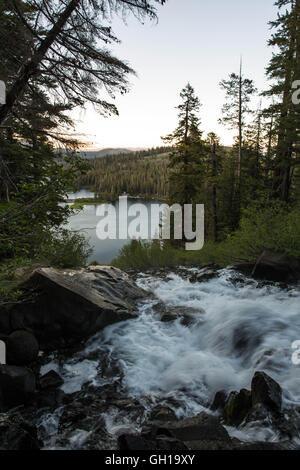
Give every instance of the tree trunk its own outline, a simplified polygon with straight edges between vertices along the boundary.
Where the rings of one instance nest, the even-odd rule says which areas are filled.
[[[237,172],[238,176],[238,184],[240,187],[241,180],[241,176],[242,156],[242,84],[242,63],[241,61],[240,68],[239,89],[239,115],[238,119],[239,137],[239,147],[238,164],[238,168]]]
[[[217,242],[218,235],[217,230],[217,199],[216,186],[214,182],[211,188],[211,202],[212,224],[212,238],[214,242]],[[217,175],[217,171],[216,150],[216,144],[212,144],[212,175],[214,179]]]
[[[299,17],[300,1],[296,0],[293,6],[294,18],[292,30],[290,32],[290,44],[286,62],[287,64],[285,78],[285,82],[279,128],[277,149],[276,162],[276,169],[274,175],[274,188],[275,196],[284,202],[288,202],[290,198],[291,177],[291,173],[293,150],[297,136],[297,130],[293,133],[290,128],[294,123],[295,118],[292,100],[292,83],[294,74],[297,73],[297,65],[299,61],[299,32],[297,32]]]

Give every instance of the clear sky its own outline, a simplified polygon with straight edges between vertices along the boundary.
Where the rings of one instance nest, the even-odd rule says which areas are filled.
[[[175,128],[177,121],[177,111],[174,107],[180,103],[179,94],[188,81],[192,84],[203,105],[200,115],[204,132],[214,131],[220,135],[223,144],[231,145],[233,134],[218,123],[225,94],[219,89],[219,81],[232,72],[238,72],[240,56],[243,56],[244,72],[247,77],[255,80],[256,86],[261,90],[266,88],[265,68],[273,51],[266,45],[271,33],[267,22],[276,17],[276,8],[273,0],[168,0],[166,5],[158,8],[159,24],[147,21],[143,26],[134,18],[128,19],[126,26],[120,19],[114,19],[112,24],[113,30],[122,43],[113,47],[115,55],[126,61],[137,71],[138,77],[130,77],[131,89],[130,93],[124,96],[117,96],[115,102],[119,110],[120,117],[103,118],[90,107],[83,111],[75,114],[77,121],[76,131],[86,134],[85,139],[91,142],[93,148],[118,147],[149,147],[163,145],[160,137],[168,134]]]

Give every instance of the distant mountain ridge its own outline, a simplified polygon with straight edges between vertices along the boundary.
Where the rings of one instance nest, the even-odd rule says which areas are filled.
[[[81,157],[84,158],[88,159],[97,158],[102,158],[106,156],[113,155],[126,154],[135,152],[138,149],[117,148],[104,148],[106,149],[96,150],[90,150],[78,152]]]

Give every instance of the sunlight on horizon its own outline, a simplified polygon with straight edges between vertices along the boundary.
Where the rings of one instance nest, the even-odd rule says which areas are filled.
[[[235,134],[218,123],[224,101],[224,95],[218,83],[232,72],[238,72],[240,56],[243,55],[244,75],[254,80],[259,92],[268,87],[265,75],[265,69],[273,50],[266,45],[270,34],[268,23],[277,16],[273,0],[254,0],[249,4],[235,0],[224,1],[218,0],[210,4],[199,0],[169,0],[165,7],[158,7],[159,23],[155,24],[148,22],[143,25],[133,18],[129,18],[126,25],[118,18],[113,19],[112,26],[115,34],[123,43],[112,46],[115,55],[128,62],[137,72],[137,77],[130,76],[131,89],[129,93],[122,96],[118,95],[114,101],[119,111],[119,115],[106,118],[97,114],[90,105],[84,110],[73,111],[72,116],[76,121],[76,133],[85,135],[84,139],[89,149],[114,148],[147,148],[164,145],[161,138],[171,132],[177,125],[177,111],[175,107],[180,103],[179,92],[190,81],[202,103],[200,112],[201,128],[205,135],[213,130],[220,136],[222,145],[231,145]],[[255,105],[260,98],[256,98],[253,103]]]

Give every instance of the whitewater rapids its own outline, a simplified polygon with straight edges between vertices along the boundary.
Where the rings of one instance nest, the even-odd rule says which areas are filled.
[[[176,403],[175,410],[178,417],[188,417],[208,408],[218,390],[231,391],[249,387],[255,371],[262,370],[275,379],[283,388],[284,407],[289,408],[300,404],[300,367],[292,363],[292,343],[300,339],[300,288],[296,286],[285,289],[275,284],[262,284],[245,278],[231,270],[221,270],[218,277],[205,282],[193,283],[177,274],[169,274],[165,279],[141,273],[137,282],[139,286],[154,293],[158,300],[152,298],[139,304],[139,318],[110,326],[89,340],[84,349],[63,365],[51,362],[42,368],[42,374],[53,368],[62,375],[64,382],[62,388],[66,394],[78,391],[85,382],[100,386],[108,381],[99,372],[99,360],[93,359],[99,349],[99,357],[107,356],[112,363],[117,364],[122,388],[130,397],[150,396],[154,404],[164,399]],[[160,300],[168,306],[189,307],[194,311],[194,322],[186,327],[178,320],[166,323],[160,321],[160,315],[154,307]]]
[[[162,395],[172,394],[177,398],[186,396],[186,408],[193,414],[197,402],[206,403],[212,400],[216,391],[223,389],[228,391],[250,386],[251,378],[256,370],[263,370],[271,375],[284,389],[286,402],[300,402],[300,367],[295,366],[292,361],[292,343],[300,338],[300,292],[298,288],[283,290],[275,285],[259,287],[255,281],[241,285],[233,281],[233,273],[225,270],[220,273],[220,277],[207,282],[193,283],[174,274],[170,274],[166,280],[144,276],[137,281],[140,286],[152,292],[167,305],[190,307],[195,311],[195,322],[187,327],[178,320],[167,323],[160,322],[160,315],[153,310],[156,300],[148,300],[139,306],[139,318],[110,326],[89,340],[87,347],[59,369],[65,381],[63,388],[66,393],[79,390],[82,383],[96,379],[98,361],[85,360],[85,355],[100,348],[103,355],[103,345],[111,358],[117,361],[123,373],[123,385],[131,395]],[[58,366],[51,363],[43,368],[43,373],[53,367],[58,370]],[[190,398],[196,396],[196,403]]]

